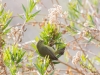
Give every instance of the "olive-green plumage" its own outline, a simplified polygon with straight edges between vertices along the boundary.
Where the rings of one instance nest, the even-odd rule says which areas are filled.
[[[54,51],[54,49],[53,48],[46,45],[45,45],[43,40],[39,40],[37,44],[37,48],[39,53],[40,53],[41,56],[45,57],[46,55],[49,56],[50,59],[53,60],[57,60],[59,59],[55,56]]]

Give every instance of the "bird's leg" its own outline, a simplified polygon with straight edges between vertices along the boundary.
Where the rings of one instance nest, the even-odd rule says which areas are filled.
[[[50,61],[50,66],[53,68],[49,68],[51,69],[46,71],[49,72],[53,70],[54,70],[54,65],[52,61]]]
[[[50,64],[53,70],[54,70],[54,65],[52,61],[51,60]]]

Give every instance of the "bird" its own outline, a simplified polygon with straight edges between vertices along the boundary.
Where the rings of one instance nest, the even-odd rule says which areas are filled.
[[[39,40],[37,44],[37,49],[39,53],[42,57],[49,56],[50,61],[55,60],[69,67],[72,67],[70,65],[66,64],[66,63],[61,61],[57,58],[55,54],[55,50],[51,47],[47,45],[45,45],[43,40]],[[74,68],[73,67],[73,69],[74,69]]]
[[[59,59],[55,56],[54,51],[54,49],[52,47],[45,45],[43,40],[39,40],[37,44],[37,48],[39,53],[40,53],[41,56],[46,57],[44,56],[49,56],[50,60],[57,60]]]

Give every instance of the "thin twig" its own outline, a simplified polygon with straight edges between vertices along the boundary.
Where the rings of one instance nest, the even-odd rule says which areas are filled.
[[[78,70],[78,69],[71,66],[70,65],[63,62],[59,60],[57,61],[71,68],[79,73],[83,75],[85,75],[85,74]]]
[[[6,66],[4,65],[3,58],[3,53],[2,48],[0,48],[0,52],[1,58],[1,63],[0,61],[1,65],[0,63],[1,68],[5,69],[4,70],[3,74],[4,73],[7,75]]]
[[[59,6],[59,1],[57,0],[56,1]]]

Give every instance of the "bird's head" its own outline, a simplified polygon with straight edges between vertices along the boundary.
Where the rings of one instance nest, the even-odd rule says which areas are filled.
[[[37,44],[37,46],[40,46],[45,43],[44,42],[43,40],[39,40]]]
[[[43,40],[39,40],[38,43],[44,43],[44,41]]]

